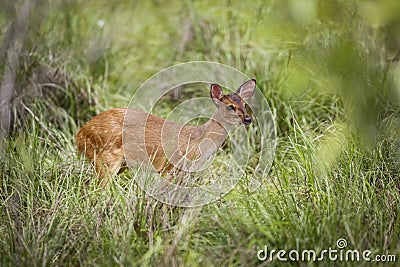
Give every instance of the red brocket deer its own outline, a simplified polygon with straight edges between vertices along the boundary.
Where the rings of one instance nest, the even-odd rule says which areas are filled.
[[[222,88],[216,84],[212,84],[210,88],[210,95],[217,108],[210,118],[205,124],[198,126],[183,125],[165,120],[155,115],[138,110],[123,108],[115,108],[102,112],[89,121],[77,132],[76,143],[79,153],[85,155],[91,162],[101,180],[101,185],[105,185],[110,178],[120,173],[126,168],[126,164],[131,167],[133,163],[149,162],[159,174],[172,173],[177,170],[195,171],[208,159],[213,155],[226,139],[230,126],[240,124],[249,125],[252,121],[246,110],[246,101],[253,96],[257,82],[253,79],[242,84],[235,93],[223,94]]]

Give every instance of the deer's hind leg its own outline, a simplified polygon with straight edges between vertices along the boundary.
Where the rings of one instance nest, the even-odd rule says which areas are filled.
[[[95,168],[96,172],[100,179],[100,185],[103,186],[107,185],[110,179],[117,175],[119,173],[124,162],[124,158],[123,153],[117,153],[120,151],[115,151],[113,152],[107,152],[99,153],[95,158],[93,164]]]

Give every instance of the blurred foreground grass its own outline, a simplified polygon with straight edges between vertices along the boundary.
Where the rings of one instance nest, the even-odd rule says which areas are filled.
[[[346,238],[349,249],[370,250],[375,254],[394,254],[400,258],[399,235],[399,93],[400,5],[398,1],[236,1],[221,1],[38,1],[29,16],[27,33],[18,40],[22,43],[13,90],[13,120],[10,136],[1,140],[0,185],[0,266],[127,265],[249,266],[263,263],[257,260],[257,251],[267,245],[271,249],[313,249],[319,251],[335,246],[338,238]],[[116,177],[109,190],[83,184],[92,175],[87,163],[77,157],[73,141],[76,130],[95,114],[107,108],[127,106],[129,99],[137,87],[154,73],[174,64],[194,60],[216,61],[234,67],[257,80],[275,115],[278,129],[278,144],[273,167],[259,190],[249,193],[242,182],[224,199],[199,209],[179,209],[165,206],[145,196],[127,174]],[[12,54],[7,39],[8,29],[20,14],[24,1],[3,1],[0,5],[0,27],[3,44],[0,50],[0,69],[4,79]]]

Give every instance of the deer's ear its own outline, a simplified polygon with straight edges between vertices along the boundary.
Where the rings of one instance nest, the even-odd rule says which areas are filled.
[[[223,95],[222,88],[217,84],[211,84],[210,93],[212,99],[214,100],[218,100],[220,101],[222,99]]]
[[[256,80],[254,79],[252,79],[242,84],[236,92],[240,97],[246,100],[252,97],[255,91],[256,85]]]

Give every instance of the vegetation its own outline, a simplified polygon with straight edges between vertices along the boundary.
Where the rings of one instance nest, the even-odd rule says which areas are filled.
[[[261,262],[256,253],[267,245],[269,250],[313,249],[319,252],[330,247],[336,248],[337,239],[346,238],[348,249],[371,250],[374,256],[392,254],[400,258],[399,132],[399,92],[400,2],[396,0],[370,1],[315,0],[255,1],[71,1],[1,1],[0,6],[0,35],[3,44],[0,49],[0,69],[3,91],[7,75],[15,69],[12,89],[11,126],[4,131],[5,137],[0,140],[0,266],[116,266],[251,266],[261,264],[281,265],[277,260]],[[88,163],[77,155],[74,140],[75,131],[95,114],[112,107],[124,107],[141,83],[157,72],[174,64],[197,60],[214,61],[229,65],[256,79],[260,90],[265,94],[276,120],[278,141],[273,166],[258,191],[249,192],[243,181],[225,197],[214,203],[198,208],[186,209],[164,205],[145,195],[132,180],[129,172],[117,176],[107,188],[99,188],[95,183],[85,184],[94,177]],[[326,259],[322,262],[302,261],[290,263],[296,265],[333,264]],[[18,23],[28,2],[34,6],[27,17]],[[358,262],[339,262],[345,265],[370,265],[362,260]],[[1,98],[3,109],[6,99]]]

